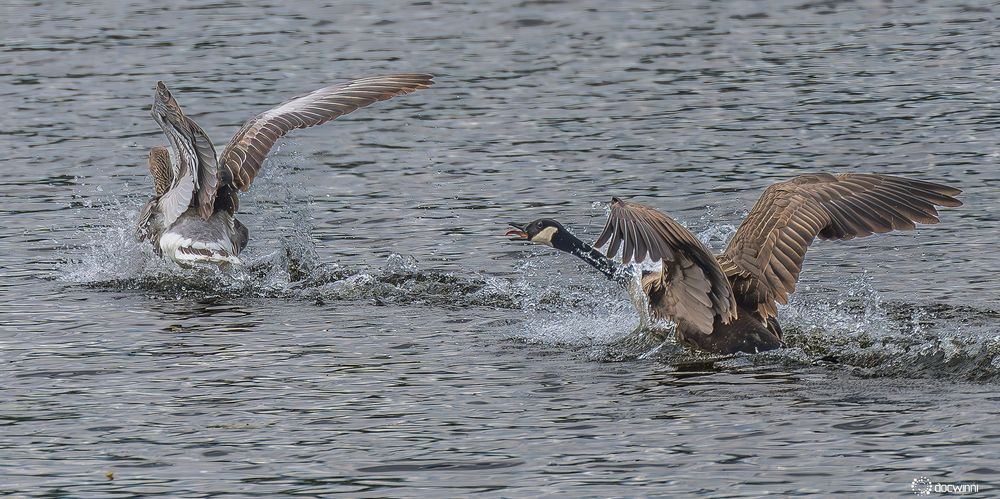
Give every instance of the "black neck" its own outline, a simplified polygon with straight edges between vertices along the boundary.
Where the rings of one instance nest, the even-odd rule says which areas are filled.
[[[558,241],[554,237],[553,246],[574,255],[586,262],[612,280],[626,287],[634,277],[629,268],[607,257],[597,249],[565,231],[560,231]]]

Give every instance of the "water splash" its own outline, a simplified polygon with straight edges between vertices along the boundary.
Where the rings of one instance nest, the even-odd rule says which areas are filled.
[[[255,188],[241,197],[241,212],[237,216],[250,227],[252,244],[240,257],[244,265],[225,268],[206,267],[182,268],[173,263],[155,256],[149,243],[136,240],[134,230],[139,211],[147,199],[145,195],[113,197],[96,206],[86,202],[81,208],[77,218],[96,220],[84,229],[85,241],[76,256],[63,265],[57,279],[67,283],[107,289],[144,291],[174,297],[265,297],[288,296],[291,284],[311,274],[317,266],[315,247],[310,236],[312,225],[308,203],[302,203],[302,188],[288,181],[285,172],[290,166],[302,162],[294,152],[290,157],[270,160]],[[99,193],[104,190],[98,185],[93,188]]]
[[[848,285],[834,300],[826,300],[802,294],[794,295],[788,307],[783,307],[779,313],[789,344],[800,349],[813,358],[832,359],[850,368],[852,373],[863,376],[952,376],[980,380],[1000,378],[996,359],[1000,351],[1000,332],[992,319],[1000,318],[1000,313],[993,311],[956,307],[918,305],[901,303],[885,303],[869,275],[865,275]]]
[[[380,268],[353,267],[318,262],[313,241],[309,238],[308,206],[269,219],[285,227],[300,227],[244,253],[245,266],[228,269],[203,268],[185,269],[155,257],[147,244],[134,241],[131,227],[139,209],[139,200],[121,199],[99,206],[88,244],[81,248],[78,259],[66,264],[59,279],[70,285],[82,285],[98,289],[131,290],[177,299],[183,297],[237,299],[249,297],[312,301],[316,303],[362,301],[379,305],[413,305],[465,310],[474,314],[476,307],[519,311],[502,329],[507,338],[531,344],[557,345],[583,352],[587,358],[602,361],[648,359],[673,365],[696,362],[731,370],[766,369],[825,364],[862,376],[929,376],[984,380],[1000,379],[1000,312],[929,305],[886,303],[869,275],[833,285],[843,290],[833,295],[813,293],[805,283],[779,312],[789,348],[763,354],[722,357],[700,354],[675,344],[670,324],[657,324],[653,332],[639,329],[640,321],[629,299],[618,286],[585,269],[567,278],[551,272],[560,265],[547,260],[560,255],[538,254],[516,264],[517,278],[503,278],[480,274],[455,274],[424,269],[412,255],[391,254]],[[711,226],[697,235],[707,244],[731,239],[735,226]],[[644,262],[641,269],[659,271],[659,263]]]
[[[721,252],[735,234],[737,230],[736,226],[728,224],[710,226],[704,230],[696,234],[699,240],[709,248],[715,251]]]
[[[148,243],[137,241],[134,234],[135,223],[141,206],[136,198],[115,198],[104,204],[96,206],[84,205],[86,209],[97,213],[95,222],[85,229],[90,237],[86,245],[82,248],[78,258],[68,261],[62,268],[63,272],[59,279],[67,282],[86,284],[103,282],[129,276],[158,273],[167,269],[157,258],[151,258],[152,252]]]

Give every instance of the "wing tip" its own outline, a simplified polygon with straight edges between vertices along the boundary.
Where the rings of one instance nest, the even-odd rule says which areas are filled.
[[[959,188],[947,185],[941,184],[935,184],[938,188],[938,192],[949,197],[953,197],[963,193],[963,190]]]
[[[953,190],[957,192],[945,194],[946,198],[940,205],[946,207],[954,208],[955,207],[960,207],[964,205],[963,201],[960,200],[954,197],[962,192],[962,191],[958,189]]]

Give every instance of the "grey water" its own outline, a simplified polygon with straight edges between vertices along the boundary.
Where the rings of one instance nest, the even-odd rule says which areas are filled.
[[[287,2],[8,2],[0,7],[0,475],[0,495],[19,497],[424,496],[568,497],[821,495],[906,496],[924,483],[977,486],[981,497],[1000,491],[1000,251],[1000,20],[1000,5],[991,2],[786,0],[770,2],[443,1]],[[670,213],[719,251],[768,184],[814,171],[866,171],[910,176],[962,188],[964,207],[941,210],[941,224],[848,242],[818,242],[809,252],[797,293],[780,312],[790,348],[765,354],[719,357],[693,353],[670,342],[627,349],[638,321],[626,295],[571,256],[506,240],[506,223],[553,216],[588,240],[600,230],[611,195],[636,200]],[[436,86],[366,108],[322,127],[296,131],[279,144],[243,202],[240,216],[252,234],[243,269],[222,272],[185,270],[161,261],[131,238],[132,220],[153,190],[144,165],[148,148],[166,142],[148,113],[156,80],[166,81],[183,107],[221,147],[245,119],[289,97],[346,78],[395,72],[433,72]]]

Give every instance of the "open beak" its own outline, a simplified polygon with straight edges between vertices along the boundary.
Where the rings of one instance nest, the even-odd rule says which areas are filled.
[[[528,234],[524,230],[524,224],[508,223],[512,227],[515,229],[509,230],[505,233],[505,236],[517,236],[510,239],[515,241],[528,240]]]

